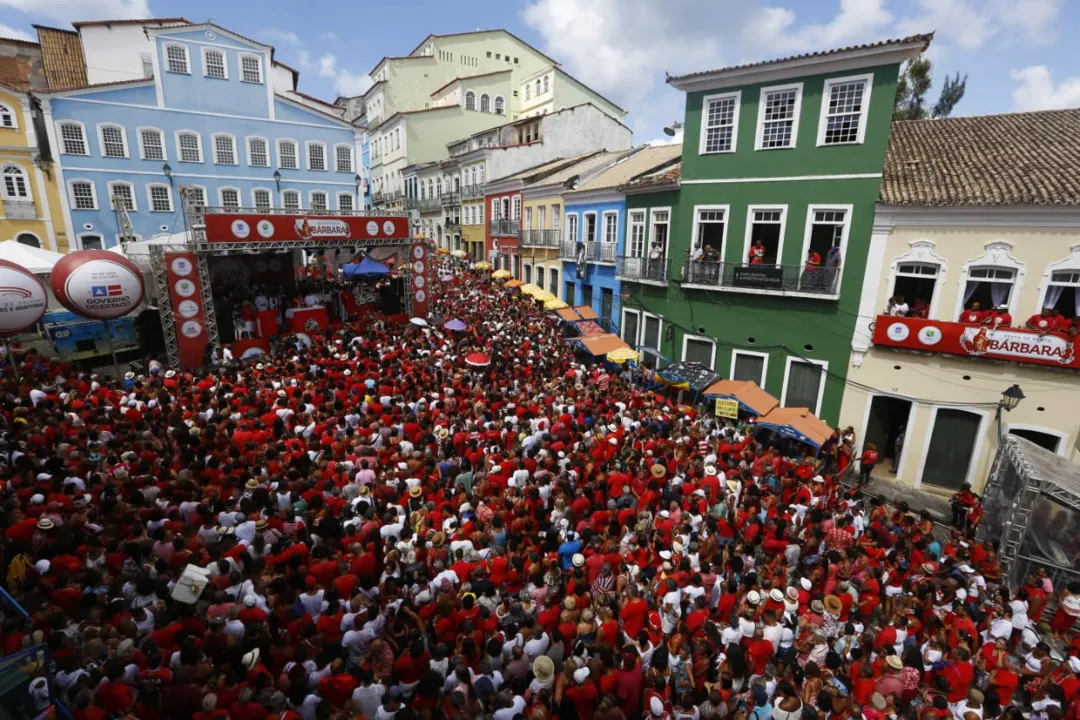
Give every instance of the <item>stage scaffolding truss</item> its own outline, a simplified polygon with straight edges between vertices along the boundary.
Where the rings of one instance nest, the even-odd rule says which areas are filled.
[[[1018,587],[1039,568],[1045,569],[1056,589],[1080,579],[1080,468],[1063,457],[1016,435],[1007,435],[1000,446],[984,491],[985,516],[980,527],[981,539],[999,542],[999,560],[1009,586]]]
[[[179,350],[175,318],[167,276],[165,257],[167,253],[195,253],[197,260],[197,267],[210,346],[216,349],[220,346],[220,338],[213,298],[208,258],[212,256],[231,256],[283,252],[299,249],[313,251],[353,248],[357,252],[364,248],[385,247],[407,248],[415,241],[408,237],[368,239],[352,241],[337,238],[298,240],[235,242],[216,242],[207,236],[205,220],[207,215],[227,215],[248,216],[255,215],[322,218],[369,217],[406,217],[404,212],[351,212],[219,207],[206,206],[188,201],[184,188],[180,188],[184,201],[187,242],[151,245],[150,250],[150,266],[155,286],[160,317],[170,367],[179,368]],[[412,293],[406,292],[403,299],[405,311],[412,315]]]

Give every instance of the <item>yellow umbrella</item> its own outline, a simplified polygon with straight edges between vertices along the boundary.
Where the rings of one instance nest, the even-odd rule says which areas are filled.
[[[606,357],[608,361],[620,364],[630,361],[636,362],[641,358],[638,352],[628,347],[619,348],[608,353]]]
[[[544,304],[545,309],[552,310],[557,310],[566,308],[569,306],[564,302],[555,297],[554,299],[546,301]]]
[[[532,295],[533,299],[545,303],[551,300],[556,299],[554,295],[549,292],[545,290],[541,290],[541,291]]]
[[[491,264],[485,261],[474,263],[472,267],[479,270],[491,270]]]
[[[511,273],[507,270],[504,269],[493,272],[491,277],[494,279],[503,279],[511,277]]]
[[[516,279],[507,281],[504,286],[506,288],[520,288],[523,284],[521,280]]]
[[[454,250],[450,253],[452,257],[461,258],[465,258],[467,253],[463,250],[457,249],[459,250]]]
[[[526,295],[534,295],[535,293],[542,292],[543,289],[532,283],[521,286],[521,292]]]

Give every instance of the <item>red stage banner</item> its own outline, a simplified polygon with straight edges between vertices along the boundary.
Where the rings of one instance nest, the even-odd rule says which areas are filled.
[[[318,216],[239,214],[206,214],[205,221],[207,238],[210,243],[265,242],[286,241],[339,241],[343,244],[360,243],[370,240],[405,239],[409,237],[408,219],[403,217],[367,216]]]
[[[428,245],[424,242],[415,242],[410,249],[412,264],[412,272],[409,278],[410,287],[409,291],[412,295],[412,317],[424,318],[428,315],[431,271],[430,273],[431,258]]]
[[[875,321],[873,340],[875,345],[990,359],[1029,363],[1060,367],[1080,368],[1080,359],[1075,351],[1074,339],[1061,333],[1044,334],[1023,328],[1007,328],[995,329],[985,326],[902,317],[880,316]]]
[[[180,365],[182,369],[198,367],[202,365],[206,346],[209,341],[199,275],[197,269],[197,256],[193,253],[165,252],[164,258],[177,338]]]

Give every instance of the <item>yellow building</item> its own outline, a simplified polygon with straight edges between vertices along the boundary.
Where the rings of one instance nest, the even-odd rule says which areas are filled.
[[[33,122],[32,101],[28,93],[8,85],[0,84],[0,204],[0,240],[14,240],[29,245],[59,252],[67,252],[68,246],[63,222],[61,205],[47,152],[43,155],[39,150],[37,133]]]
[[[867,441],[875,444],[884,458],[873,474],[928,491],[950,493],[967,481],[978,492],[983,487],[1002,434],[1017,434],[1075,462],[1080,435],[1076,409],[1080,404],[1080,336],[1025,328],[1030,318],[1038,326],[1045,307],[1080,328],[1080,141],[1080,109],[1021,114],[894,123],[868,257],[839,425],[855,429],[859,454]],[[992,306],[1011,316],[996,325],[966,322]],[[909,308],[906,313],[886,314],[896,306]]]

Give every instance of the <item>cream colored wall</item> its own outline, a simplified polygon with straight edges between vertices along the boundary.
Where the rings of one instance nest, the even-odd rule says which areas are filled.
[[[921,485],[921,471],[937,408],[950,407],[975,413],[982,418],[975,450],[967,477],[977,491],[982,488],[997,448],[996,406],[1005,388],[1018,383],[1026,397],[1015,410],[1002,414],[1005,433],[1012,426],[1060,435],[1059,453],[1077,462],[1080,456],[1074,449],[1080,427],[1080,373],[1072,370],[872,347],[865,355],[853,352],[840,418],[841,427],[854,426],[861,451],[872,399],[875,394],[895,396],[913,401],[898,480],[908,486],[931,488]],[[896,260],[913,252],[913,245],[924,261],[943,262],[930,319],[955,322],[964,282],[963,265],[987,253],[987,244],[1008,243],[1013,247],[991,246],[993,259],[1021,265],[1010,306],[1016,326],[1039,309],[1051,264],[1071,259],[1080,268],[1080,257],[1071,251],[1075,247],[1080,254],[1080,222],[1074,227],[1052,228],[990,227],[895,227],[887,236],[873,313],[883,311],[892,292]],[[873,393],[852,384],[874,388]]]
[[[37,151],[38,139],[34,131],[31,111],[25,94],[0,87],[0,102],[15,112],[16,128],[0,128],[0,166],[12,164],[21,168],[26,176],[35,214],[34,218],[19,218],[7,217],[0,200],[0,241],[16,239],[22,233],[32,233],[39,241],[42,248],[65,253],[69,250],[63,218],[61,201],[55,180],[57,172],[54,165],[37,166],[33,159]]]

